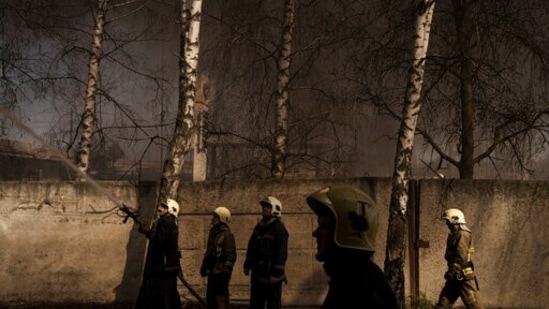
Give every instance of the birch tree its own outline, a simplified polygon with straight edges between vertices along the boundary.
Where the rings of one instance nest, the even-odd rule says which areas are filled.
[[[292,37],[295,21],[295,0],[284,0],[284,15],[282,28],[281,45],[280,53],[278,57],[278,76],[277,81],[278,87],[276,95],[276,119],[275,148],[273,158],[272,172],[274,177],[279,179],[283,177],[286,168],[285,164],[287,148],[288,130],[288,109],[289,99],[288,90],[290,79],[291,49],[292,47]]]
[[[160,192],[158,198],[160,202],[168,198],[177,198],[177,194],[184,162],[184,158],[192,145],[193,138],[193,131],[195,127],[194,108],[197,90],[197,81],[198,77],[197,68],[199,53],[199,40],[202,0],[190,0],[189,8],[187,5],[187,0],[181,0],[180,5],[180,34],[179,67],[179,96],[177,117],[173,136],[163,165],[163,169],[160,182]]]
[[[98,86],[101,54],[104,31],[105,16],[107,12],[108,0],[98,0],[97,3],[96,13],[94,15],[94,28],[92,36],[92,40],[91,49],[88,66],[88,80],[85,92],[86,93],[85,100],[84,110],[82,114],[81,124],[82,130],[76,162],[80,174],[76,176],[77,180],[84,181],[89,168],[91,141],[95,130],[96,106],[96,95]]]
[[[413,63],[410,68],[402,113],[402,118],[398,135],[394,168],[392,179],[392,190],[389,209],[390,211],[387,235],[386,253],[384,270],[395,292],[401,308],[405,308],[404,265],[405,257],[407,226],[408,184],[411,172],[411,160],[416,126],[421,104],[421,96],[424,78],[425,64],[435,4],[435,0],[424,0],[418,6],[415,12],[416,16],[413,54]]]
[[[120,128],[120,135],[125,135],[124,131],[134,131],[135,135],[141,135],[152,143],[156,136],[142,125],[144,121],[136,119],[130,107],[122,101],[132,96],[124,92],[120,99],[109,93],[109,90],[125,87],[118,77],[104,80],[105,72],[113,73],[112,68],[105,70],[101,69],[101,64],[105,60],[109,61],[110,66],[115,65],[124,73],[124,79],[133,82],[130,77],[138,77],[150,82],[160,88],[159,92],[164,92],[162,85],[167,82],[162,78],[139,67],[143,66],[132,57],[136,57],[127,51],[132,49],[130,45],[149,40],[163,40],[161,32],[167,28],[151,24],[147,21],[143,27],[126,26],[142,18],[148,18],[155,17],[155,12],[146,6],[156,3],[149,0],[127,1],[95,0],[91,2],[96,4],[95,12],[92,12],[94,23],[91,48],[89,52],[88,73],[85,91],[85,102],[79,125],[81,133],[76,160],[80,175],[76,175],[77,179],[85,179],[80,176],[90,172],[90,163],[98,160],[90,160],[90,156],[94,156],[93,149],[99,149],[95,154],[105,151],[105,142],[109,126],[105,125],[99,126],[97,121],[100,116],[97,112],[98,101],[99,97],[110,104],[110,111],[121,116],[120,124],[111,126],[111,130]],[[114,17],[107,21],[106,17],[107,11],[112,12]],[[93,147],[93,143],[97,140],[101,141],[101,147]],[[106,32],[108,23],[110,32]],[[100,138],[94,138],[97,133]],[[116,71],[114,75],[121,74]],[[110,120],[115,122],[116,118]],[[128,50],[124,50],[127,45]],[[124,124],[129,121],[129,125]]]
[[[449,178],[510,178],[529,179],[546,176],[533,169],[547,157],[547,120],[549,116],[545,99],[548,92],[548,72],[549,54],[545,47],[549,28],[546,22],[549,10],[549,2],[534,0],[527,6],[516,0],[499,0],[476,1],[440,1],[437,5],[437,16],[431,36],[430,53],[426,71],[430,72],[424,83],[423,117],[418,120],[413,164],[416,177],[439,175]],[[378,30],[383,34],[374,45],[382,51],[377,53],[374,48],[365,49],[359,63],[350,61],[357,71],[356,75],[348,74],[350,81],[363,84],[363,103],[374,105],[383,119],[387,114],[396,120],[395,124],[401,121],[400,109],[393,105],[401,91],[392,85],[405,75],[403,61],[407,56],[401,54],[402,29],[407,19],[398,7],[382,9],[380,16],[387,25]],[[395,5],[387,1],[386,6]]]
[[[209,2],[207,18],[209,22],[202,51],[208,52],[208,57],[203,57],[201,63],[207,69],[212,81],[212,105],[210,139],[210,149],[211,177],[234,177],[263,178],[276,177],[272,171],[277,169],[273,155],[279,159],[284,158],[284,168],[283,177],[339,177],[358,170],[352,166],[360,156],[354,151],[364,143],[355,137],[359,134],[363,136],[365,105],[356,100],[354,89],[349,89],[335,72],[346,65],[341,63],[341,55],[346,54],[350,45],[354,47],[368,45],[368,37],[360,35],[367,30],[373,15],[372,4],[346,0],[342,1],[326,1],[296,2],[297,20],[291,34],[291,48],[288,52],[292,70],[288,70],[286,128],[284,154],[277,150],[276,136],[282,126],[278,121],[280,113],[275,107],[281,97],[280,87],[271,76],[280,75],[280,51],[284,50],[280,32],[286,18],[281,18],[285,2],[240,1],[219,3]],[[224,53],[215,53],[220,47]],[[344,112],[351,111],[351,115]]]

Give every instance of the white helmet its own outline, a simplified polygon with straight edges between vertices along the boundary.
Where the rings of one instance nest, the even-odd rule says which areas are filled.
[[[227,223],[229,222],[231,217],[231,213],[229,209],[225,207],[217,207],[213,212],[219,216],[220,222]]]
[[[442,216],[442,218],[448,221],[449,223],[454,224],[464,224],[466,223],[464,215],[462,211],[458,209],[454,208],[450,208],[450,209],[445,210]]]
[[[179,204],[174,200],[172,199],[167,199],[166,201],[161,203],[163,205],[167,207],[169,213],[177,218],[180,208]]]
[[[264,199],[260,201],[260,205],[263,206],[271,206],[271,213],[272,215],[277,217],[281,217],[282,209],[282,205],[280,201],[276,198],[273,196],[269,196]]]

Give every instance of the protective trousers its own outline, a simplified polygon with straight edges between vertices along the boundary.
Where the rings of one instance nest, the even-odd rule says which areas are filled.
[[[251,286],[250,303],[250,309],[264,309],[266,304],[266,309],[278,309],[282,308],[281,304],[282,288],[282,282],[273,283],[259,282],[252,282]]]
[[[475,282],[473,278],[473,280],[447,280],[440,294],[438,302],[435,307],[437,309],[450,309],[455,302],[460,298],[467,309],[484,309],[484,307],[480,304],[477,290],[475,286]]]
[[[182,305],[177,288],[177,273],[161,274],[145,275],[134,309],[180,309]]]
[[[230,275],[226,274],[221,274],[219,275],[212,275],[208,276],[206,296],[207,308],[210,309],[230,309],[229,287]]]

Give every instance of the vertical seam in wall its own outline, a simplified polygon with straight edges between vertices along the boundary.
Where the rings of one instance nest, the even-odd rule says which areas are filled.
[[[411,179],[409,183],[408,217],[409,221],[408,228],[408,250],[409,256],[410,294],[413,299],[417,299],[419,296],[419,249],[418,245],[419,233],[419,225],[420,185],[420,180]]]

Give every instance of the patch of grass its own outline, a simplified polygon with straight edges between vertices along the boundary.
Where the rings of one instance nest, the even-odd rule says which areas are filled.
[[[419,297],[415,298],[410,297],[406,304],[406,308],[409,309],[430,309],[434,308],[434,303],[430,300],[426,298],[422,293]]]

